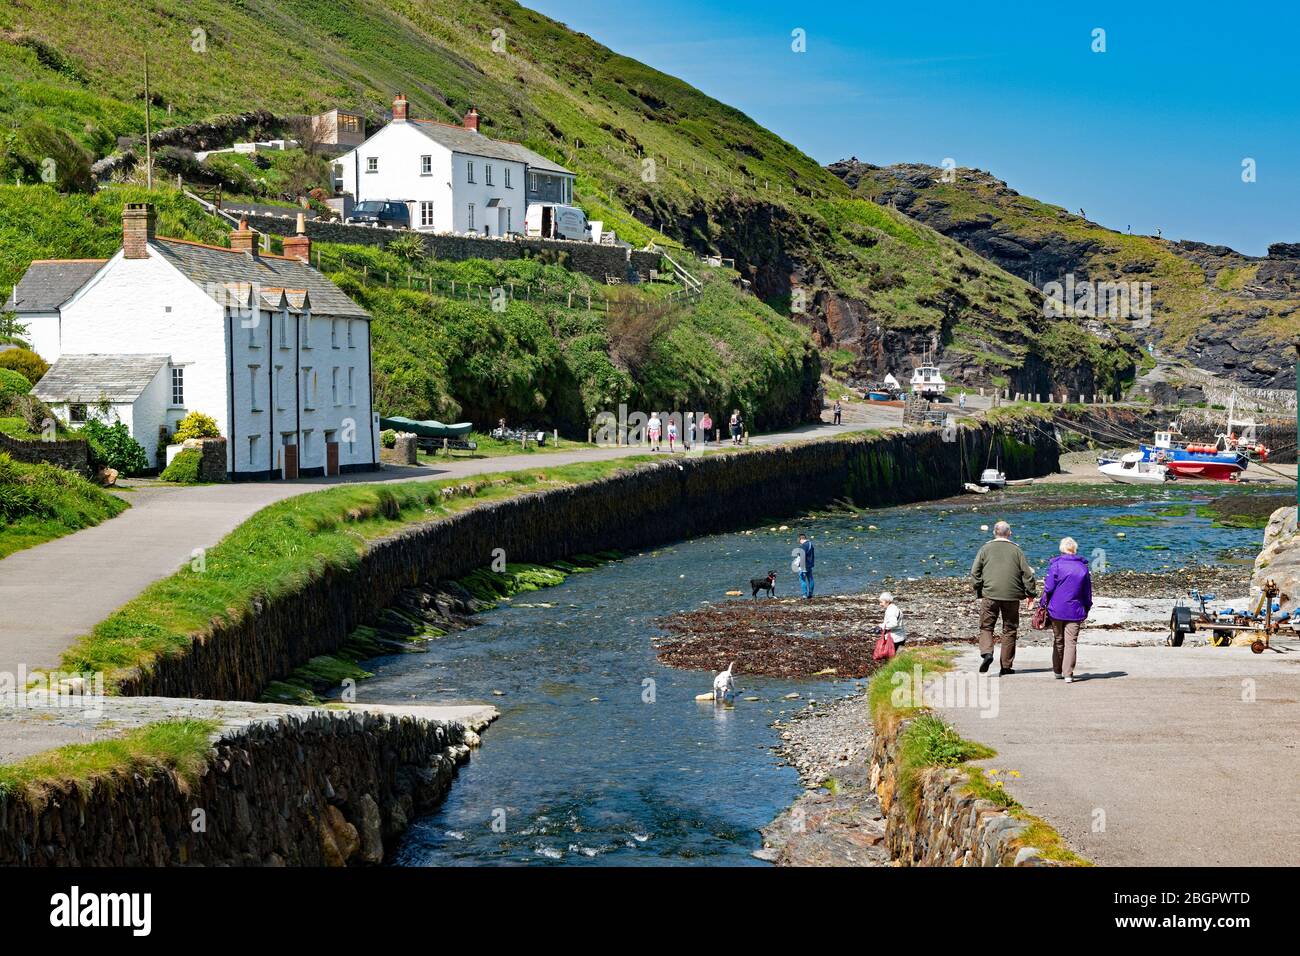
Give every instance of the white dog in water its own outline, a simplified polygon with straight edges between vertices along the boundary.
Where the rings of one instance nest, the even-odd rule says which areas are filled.
[[[728,668],[715,676],[713,683],[713,693],[715,702],[724,701],[730,699],[734,700],[735,694],[735,688],[733,674],[735,666],[734,661],[729,664]]]

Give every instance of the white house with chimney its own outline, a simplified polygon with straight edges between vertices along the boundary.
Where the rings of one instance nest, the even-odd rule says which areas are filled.
[[[351,194],[356,202],[393,201],[406,203],[411,213],[411,227],[420,231],[468,233],[492,236],[524,233],[527,208],[530,203],[573,204],[575,173],[518,143],[491,139],[479,131],[479,113],[471,107],[460,125],[411,118],[406,97],[400,93],[393,99],[393,121],[334,162],[335,192]]]
[[[123,213],[123,247],[108,261],[33,262],[8,303],[38,353],[53,366],[32,391],[72,424],[96,416],[124,422],[153,462],[165,437],[190,410],[213,416],[227,444],[227,474],[233,480],[258,480],[361,471],[379,467],[378,420],[372,409],[370,315],[309,264],[310,241],[303,233],[284,239],[284,256],[259,251],[257,235],[243,224],[231,233],[230,248],[156,236],[154,210],[150,204],[128,204]]]

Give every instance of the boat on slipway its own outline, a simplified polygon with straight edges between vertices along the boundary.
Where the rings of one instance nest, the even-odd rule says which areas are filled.
[[[1114,482],[1137,484],[1159,484],[1174,478],[1165,464],[1145,460],[1141,452],[1128,452],[1116,460],[1099,461],[1098,471]]]
[[[1216,435],[1213,442],[1190,443],[1182,441],[1175,426],[1163,431],[1155,432],[1153,443],[1139,445],[1142,460],[1164,466],[1176,477],[1234,481],[1249,466],[1252,454],[1262,461],[1267,461],[1269,449],[1256,439],[1256,422],[1234,419],[1235,395],[1229,405],[1225,430]]]

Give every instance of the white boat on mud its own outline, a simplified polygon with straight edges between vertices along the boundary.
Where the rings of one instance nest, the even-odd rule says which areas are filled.
[[[999,489],[1004,488],[1007,484],[1007,480],[1006,475],[997,468],[987,468],[981,473],[979,484],[988,488],[995,489]]]
[[[1147,483],[1156,484],[1174,479],[1164,464],[1143,460],[1142,452],[1130,452],[1125,454],[1117,461],[1108,461],[1098,466],[1098,471],[1114,482],[1141,484]]]

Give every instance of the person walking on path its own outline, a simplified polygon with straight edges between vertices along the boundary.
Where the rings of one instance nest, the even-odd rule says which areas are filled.
[[[647,425],[650,448],[653,452],[661,450],[660,446],[661,422],[658,413],[654,412]]]
[[[841,402],[837,399],[833,407],[833,421],[834,425],[841,425],[842,413],[842,409]]]
[[[1059,542],[1060,554],[1051,560],[1044,579],[1041,603],[1047,609],[1054,636],[1052,663],[1055,678],[1073,682],[1077,653],[1077,644],[1082,623],[1086,620],[1092,605],[1092,585],[1088,561],[1077,554],[1078,545],[1074,538],[1066,537]]]
[[[994,527],[994,538],[983,545],[977,554],[971,572],[974,589],[980,608],[979,646],[982,658],[980,672],[987,672],[993,660],[994,628],[1000,616],[1002,621],[1000,676],[1014,673],[1013,669],[1019,620],[1019,602],[1023,599],[1028,607],[1037,591],[1033,572],[1019,546],[1011,542],[1011,526],[1005,521],[998,521]]]
[[[706,447],[709,443],[710,433],[713,427],[713,423],[710,414],[705,412],[700,421],[700,426],[702,434],[703,443]]]
[[[733,445],[741,445],[741,436],[743,432],[743,419],[739,409],[734,409],[730,419],[730,429]]]
[[[812,599],[814,591],[814,574],[815,550],[813,542],[802,532],[799,536],[798,552],[803,552],[797,556],[797,560],[801,590],[805,599]]]
[[[677,426],[674,419],[669,418],[667,425],[667,438],[671,454],[675,452],[675,443],[677,436]]]

